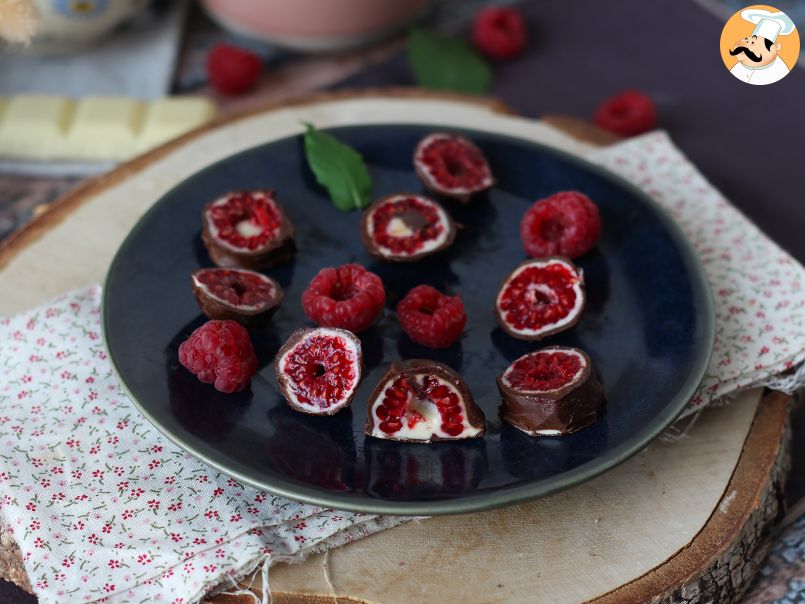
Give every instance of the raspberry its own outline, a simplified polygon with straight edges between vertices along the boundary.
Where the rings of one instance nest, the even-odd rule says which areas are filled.
[[[179,362],[204,383],[212,383],[218,391],[226,393],[242,391],[248,386],[251,378],[258,369],[258,362],[247,330],[235,321],[229,320],[210,320],[195,330],[187,340],[179,346]]]
[[[594,246],[600,236],[601,224],[598,208],[586,195],[577,191],[566,191],[556,193],[544,199],[536,201],[532,207],[525,213],[520,225],[520,233],[526,252],[534,258],[556,255],[566,256],[572,259],[584,255]]]
[[[594,116],[594,121],[597,126],[608,131],[625,136],[632,136],[644,133],[656,127],[656,107],[651,98],[642,92],[635,90],[626,90],[599,105]]]
[[[514,8],[492,7],[479,11],[474,20],[472,31],[472,39],[476,47],[487,56],[494,59],[506,59],[511,58],[521,53],[525,47],[526,41],[526,32],[522,14]]]
[[[580,354],[564,349],[549,348],[527,354],[514,361],[505,372],[506,384],[511,387],[527,391],[555,391],[578,380],[585,364],[585,358]]]
[[[419,285],[411,290],[398,304],[397,309],[398,317],[402,328],[413,341],[430,348],[447,348],[458,339],[464,328],[467,319],[463,303],[459,295],[452,297],[447,295],[428,285]]]
[[[306,315],[320,326],[341,328],[356,332],[366,329],[374,323],[380,315],[385,304],[385,292],[383,284],[379,277],[358,264],[347,264],[342,266],[324,268],[313,278],[302,296],[302,304]]]
[[[218,44],[207,55],[206,63],[207,75],[214,88],[223,94],[236,95],[245,92],[254,87],[262,71],[262,61],[258,55],[233,45],[225,44]]]

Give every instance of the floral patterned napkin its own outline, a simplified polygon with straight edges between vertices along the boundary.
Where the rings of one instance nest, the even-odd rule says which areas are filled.
[[[96,286],[62,296],[51,303],[0,322],[0,518],[20,547],[31,583],[42,602],[192,602],[216,585],[272,562],[297,559],[395,525],[404,519],[325,510],[256,491],[212,470],[168,442],[131,406],[114,375],[100,336],[100,289]],[[788,391],[803,381],[802,361],[805,356],[803,268],[777,247],[718,194],[662,133],[654,133],[595,153],[593,158],[645,189],[675,217],[697,249],[709,277],[716,302],[718,329],[716,348],[707,376],[686,414],[743,387],[766,383]]]
[[[716,311],[716,337],[708,371],[698,391],[682,415],[687,416],[717,399],[733,395],[740,390],[763,385],[790,393],[805,384],[805,288],[805,270],[801,265],[766,236],[719,193],[673,144],[665,132],[655,132],[591,154],[591,158],[640,187],[663,207],[678,223],[697,252],[710,284]]]
[[[0,400],[0,510],[3,523],[19,545],[30,581],[42,602],[192,602],[229,577],[234,580],[266,561],[293,560],[400,523],[402,519],[327,510],[277,497],[249,488],[201,463],[165,439],[130,405],[114,374],[100,335],[100,287],[94,286],[61,297],[44,306],[0,322],[0,366],[3,372]]]

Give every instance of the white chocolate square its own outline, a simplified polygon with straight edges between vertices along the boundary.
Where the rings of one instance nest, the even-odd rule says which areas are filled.
[[[8,100],[0,120],[0,156],[23,156],[41,159],[57,158],[65,155],[67,133],[74,110],[75,105],[73,101],[61,97],[42,95],[19,95]]]
[[[133,156],[137,149],[137,141],[142,125],[145,113],[145,105],[136,99],[107,97],[89,97],[78,103],[67,140],[68,156],[87,159],[120,160]]]
[[[216,113],[215,105],[209,100],[199,97],[173,97],[147,103],[135,99],[119,97],[91,97],[76,102],[63,97],[42,95],[22,95],[0,99],[0,157],[19,159],[45,160],[120,161],[155,147],[209,121]]]
[[[139,142],[139,148],[141,152],[151,149],[183,134],[209,121],[215,114],[215,106],[211,101],[198,97],[174,97],[155,101],[149,105]]]

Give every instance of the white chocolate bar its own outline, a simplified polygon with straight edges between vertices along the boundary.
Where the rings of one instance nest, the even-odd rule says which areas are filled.
[[[75,160],[120,161],[150,149],[209,121],[215,115],[215,107],[209,100],[197,97],[173,97],[148,103],[129,98],[91,97],[78,101],[56,96],[34,95],[20,95],[6,99],[0,98],[0,158],[19,160]]]
[[[99,158],[122,159],[128,157],[137,146],[137,140],[141,130],[145,113],[145,105],[141,102],[132,99],[120,98],[87,98],[78,104],[67,138],[68,153],[74,158]]]
[[[154,101],[149,107],[139,140],[138,150],[142,152],[155,147],[192,129],[209,121],[215,115],[214,107],[211,102],[203,98],[177,97],[172,97]]]
[[[54,157],[65,156],[67,130],[73,115],[75,106],[74,102],[65,98],[37,95],[19,95],[8,100],[0,122],[0,155],[15,157]]]

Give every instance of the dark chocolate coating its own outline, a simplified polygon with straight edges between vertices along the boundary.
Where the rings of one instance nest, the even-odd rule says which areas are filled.
[[[420,179],[427,190],[444,197],[450,198],[465,204],[469,202],[474,196],[483,192],[494,186],[496,182],[485,156],[481,150],[469,139],[459,135],[448,133],[431,133],[419,142],[414,152],[413,159],[414,168],[417,175]],[[433,180],[427,172],[420,165],[417,159],[422,143],[428,138],[434,135],[440,135],[454,139],[476,150],[484,159],[487,165],[491,179],[489,185],[476,188],[467,193],[456,193],[446,190]]]
[[[502,375],[496,379],[503,403],[500,409],[500,415],[503,421],[532,436],[542,436],[534,432],[545,430],[558,430],[562,436],[577,431],[594,423],[604,399],[604,392],[594,373],[589,356],[579,349],[569,349],[579,353],[584,357],[586,364],[581,377],[576,381],[555,391],[533,394],[526,394],[503,383]]]
[[[470,425],[475,428],[480,428],[480,432],[473,438],[482,438],[485,433],[485,417],[482,410],[476,404],[469,389],[459,374],[449,367],[439,362],[423,359],[412,359],[403,361],[393,361],[390,366],[377,385],[369,398],[367,418],[364,433],[372,437],[372,432],[375,426],[372,410],[377,400],[381,395],[388,381],[401,374],[434,375],[450,383],[456,387],[462,400],[465,404],[467,420]],[[467,437],[446,438],[434,435],[427,441],[396,437],[388,434],[384,439],[417,443],[425,443],[439,441],[448,441],[463,440]]]
[[[456,236],[456,227],[449,213],[439,204],[433,200],[414,193],[398,193],[383,197],[370,204],[363,212],[360,225],[361,239],[368,252],[376,259],[393,262],[413,262],[441,251],[452,245]],[[401,196],[419,198],[423,198],[441,208],[446,218],[447,237],[441,245],[431,250],[404,256],[384,255],[377,247],[369,234],[368,223],[369,217],[374,209],[390,199]]]
[[[282,206],[276,201],[273,190],[267,189],[258,192],[262,192],[274,202],[282,214],[282,222],[276,237],[261,248],[239,252],[233,250],[220,244],[210,233],[210,226],[207,219],[207,209],[221,197],[205,205],[202,210],[202,221],[203,227],[201,236],[211,258],[216,265],[227,268],[245,268],[255,270],[268,269],[289,261],[295,255],[296,247],[294,240],[294,228]],[[228,192],[223,197],[227,197],[241,192]]]
[[[360,341],[351,331],[329,327],[325,328],[317,327],[315,328],[302,328],[294,331],[275,356],[274,361],[274,371],[279,390],[290,407],[295,411],[310,415],[332,415],[349,405],[354,397],[362,378],[363,366],[363,353]],[[357,344],[358,361],[359,371],[358,380],[354,389],[347,398],[327,409],[315,410],[293,404],[287,394],[290,380],[287,375],[281,372],[279,366],[279,360],[291,349],[308,335],[321,329],[337,332],[345,338]]]
[[[284,293],[278,282],[268,276],[260,274],[261,277],[270,281],[274,288],[275,295],[272,299],[264,308],[254,311],[244,310],[238,307],[212,297],[206,293],[201,287],[197,286],[195,280],[191,278],[192,289],[197,303],[204,315],[210,319],[221,320],[234,320],[245,326],[255,326],[267,323],[276,312],[283,301]],[[201,269],[194,272],[193,275],[206,271],[218,269]]]
[[[517,333],[505,322],[497,305],[497,296],[496,294],[494,312],[497,322],[504,331],[511,336],[519,339],[533,341],[540,340],[546,337],[569,329],[575,326],[580,320],[586,306],[586,295],[584,277],[583,271],[577,267],[569,258],[561,256],[552,256],[541,258],[528,260],[520,264],[507,275],[502,282],[497,295],[502,290],[512,277],[514,273],[524,266],[532,264],[538,261],[547,263],[553,260],[559,260],[565,262],[575,270],[580,276],[580,294],[582,298],[582,303],[575,316],[567,324],[553,328],[532,336],[527,336]]]

